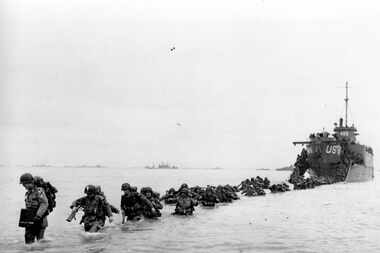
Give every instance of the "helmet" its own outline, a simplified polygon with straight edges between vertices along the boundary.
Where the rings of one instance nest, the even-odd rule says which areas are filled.
[[[124,183],[121,185],[121,190],[123,191],[132,189],[131,188],[131,187],[129,183]]]
[[[151,187],[145,187],[141,188],[140,192],[143,194],[147,193],[148,192],[154,193],[153,192],[153,191]]]
[[[28,173],[24,173],[24,174],[20,176],[20,184],[28,183],[32,183],[34,182],[34,178],[33,178],[32,174]]]
[[[135,186],[131,186],[131,188],[130,188],[132,192],[137,192],[137,187]]]
[[[182,188],[188,188],[188,185],[185,183],[184,183],[179,187]]]
[[[87,185],[85,188],[84,193],[87,194],[92,194],[90,193],[95,194],[96,192],[96,187],[93,185]]]

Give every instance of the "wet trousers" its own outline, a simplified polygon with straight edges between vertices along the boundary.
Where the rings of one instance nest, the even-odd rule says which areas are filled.
[[[84,230],[87,232],[93,233],[94,232],[98,232],[104,225],[104,220],[94,220],[90,221],[84,222]]]
[[[34,243],[37,238],[37,241],[43,239],[44,237],[45,229],[47,228],[40,226],[42,225],[32,225],[34,226],[26,227],[25,230],[25,243],[28,244]]]

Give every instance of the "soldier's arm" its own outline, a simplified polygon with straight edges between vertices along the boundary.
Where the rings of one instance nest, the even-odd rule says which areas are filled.
[[[82,204],[85,197],[82,197],[74,201],[73,202],[70,207],[71,209],[73,208],[80,207]]]
[[[141,194],[139,195],[142,202],[150,208],[152,209],[153,207],[153,205],[150,200],[149,200],[143,195]]]
[[[124,211],[125,210],[124,203],[122,202],[124,202],[123,198],[124,200],[123,196],[121,196],[120,207],[121,211]]]
[[[154,203],[154,208],[157,209],[162,209],[163,207],[163,206],[160,202],[159,200],[155,200]]]
[[[112,216],[112,212],[110,206],[110,205],[107,200],[103,197],[100,196],[103,202],[104,207],[105,209],[106,215],[107,217],[111,217]]]
[[[112,213],[114,213],[118,214],[119,212],[119,210],[114,206],[110,204],[110,208]]]
[[[75,200],[75,202],[74,200],[70,206],[71,209],[76,208],[80,205],[79,204],[78,200]]]
[[[106,206],[106,213],[107,217],[112,217],[113,215],[109,204],[107,205]]]
[[[38,196],[39,202],[40,204],[36,214],[37,217],[42,218],[47,211],[48,209],[48,200],[43,190],[41,189],[39,189],[38,192]]]
[[[122,219],[122,224],[126,223],[125,222],[125,216],[126,216],[125,212],[124,199],[122,195],[121,197],[120,207],[121,211]]]

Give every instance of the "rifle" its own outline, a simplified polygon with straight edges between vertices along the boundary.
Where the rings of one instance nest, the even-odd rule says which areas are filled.
[[[68,216],[66,220],[67,222],[71,222],[72,220],[76,218],[76,216],[75,218],[77,212],[79,211],[80,207],[79,205],[78,207],[74,207],[72,211],[69,216]]]

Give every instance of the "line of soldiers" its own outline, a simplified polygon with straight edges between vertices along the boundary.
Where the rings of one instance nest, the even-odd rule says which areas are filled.
[[[241,182],[238,186],[224,185],[202,187],[198,186],[190,187],[186,184],[182,184],[177,191],[172,187],[160,199],[160,194],[149,187],[144,187],[138,192],[137,187],[131,186],[128,182],[121,185],[122,196],[120,205],[123,225],[125,220],[132,221],[140,220],[141,218],[154,219],[161,216],[161,211],[163,207],[161,201],[169,205],[175,205],[175,209],[173,215],[192,215],[198,203],[206,207],[213,207],[218,203],[228,203],[239,199],[238,192],[246,196],[260,196],[265,195],[264,189],[268,189],[273,193],[290,191],[289,186],[285,183],[270,185],[269,179],[257,176],[256,178],[247,179]],[[43,239],[47,224],[47,217],[53,210],[56,205],[55,196],[57,189],[48,182],[46,182],[40,177],[34,177],[29,173],[25,173],[20,178],[20,183],[24,186],[27,191],[25,195],[25,202],[26,208],[21,210],[19,226],[25,228],[25,242],[28,244]],[[85,196],[74,201],[70,207],[73,210],[66,220],[70,222],[74,219],[77,212],[81,209],[84,214],[79,224],[84,224],[84,230],[87,232],[97,232],[103,227],[107,219],[111,224],[113,221],[113,214],[121,213],[118,209],[109,203],[100,186],[87,185],[84,190]],[[312,179],[305,179],[300,177],[296,180],[293,178],[294,189],[303,189],[308,188],[327,183]]]
[[[238,190],[237,188],[229,185],[221,186],[208,186],[204,188],[197,186],[189,188],[187,184],[182,184],[180,188],[172,195],[168,194],[161,198],[159,193],[154,191],[151,187],[142,187],[139,193],[136,186],[132,186],[128,183],[122,183],[121,188],[122,193],[120,208],[121,206],[122,224],[126,221],[136,221],[142,218],[154,219],[162,216],[160,211],[163,207],[160,200],[172,199],[170,203],[176,205],[173,215],[192,215],[199,202],[204,206],[215,206],[216,203],[223,202],[230,202],[239,198],[236,193]],[[74,209],[66,221],[72,221],[78,211],[82,209],[84,213],[80,222],[84,224],[85,231],[90,232],[96,232],[104,226],[107,216],[112,223],[112,208],[114,213],[118,213],[118,210],[108,203],[105,196],[101,191],[99,186],[88,185],[85,189],[85,196],[74,201],[70,208]],[[172,190],[167,191],[172,193]]]
[[[176,204],[176,210],[174,214],[181,214],[185,212],[180,211],[183,207],[183,199],[186,199],[187,204],[191,202],[189,199],[191,197],[193,204],[188,204],[190,206],[188,209],[193,211],[193,207],[199,202],[204,206],[215,206],[216,203],[228,203],[240,198],[237,196],[238,188],[230,185],[223,185],[214,186],[208,185],[205,187],[196,186],[189,188],[187,184],[182,184],[177,191],[171,187],[161,199],[167,204]],[[192,213],[192,211],[187,212]]]
[[[289,185],[285,183],[280,183],[282,184],[274,184],[269,187],[269,190],[272,192],[270,193],[274,193],[283,192],[290,191]]]
[[[246,196],[252,197],[253,196],[263,196],[266,194],[264,190],[265,189],[269,189],[270,185],[270,181],[266,176],[263,180],[260,176],[255,177],[257,178],[252,177],[251,179],[247,179],[241,182],[238,187],[239,191],[242,191],[242,194]]]
[[[70,207],[72,211],[66,221],[71,222],[77,212],[82,209],[84,213],[80,222],[80,224],[84,223],[84,228],[86,232],[97,232],[104,226],[107,216],[110,223],[113,221],[113,213],[119,213],[119,210],[108,202],[104,194],[101,190],[100,186],[89,185],[85,187],[85,191],[86,196],[80,198],[74,201]],[[137,191],[137,187],[132,186],[125,182],[121,187],[123,194],[121,197],[121,205],[122,223],[124,224],[126,219],[132,221],[140,220],[142,217],[149,218],[156,218],[162,216],[160,211],[163,207],[159,200],[159,193],[153,191],[151,187],[142,187],[139,194]]]
[[[294,190],[298,190],[311,189],[317,186],[328,184],[332,184],[334,181],[334,180],[330,178],[314,177],[305,178],[302,176],[297,176],[299,177],[292,176],[289,181],[294,185]]]

